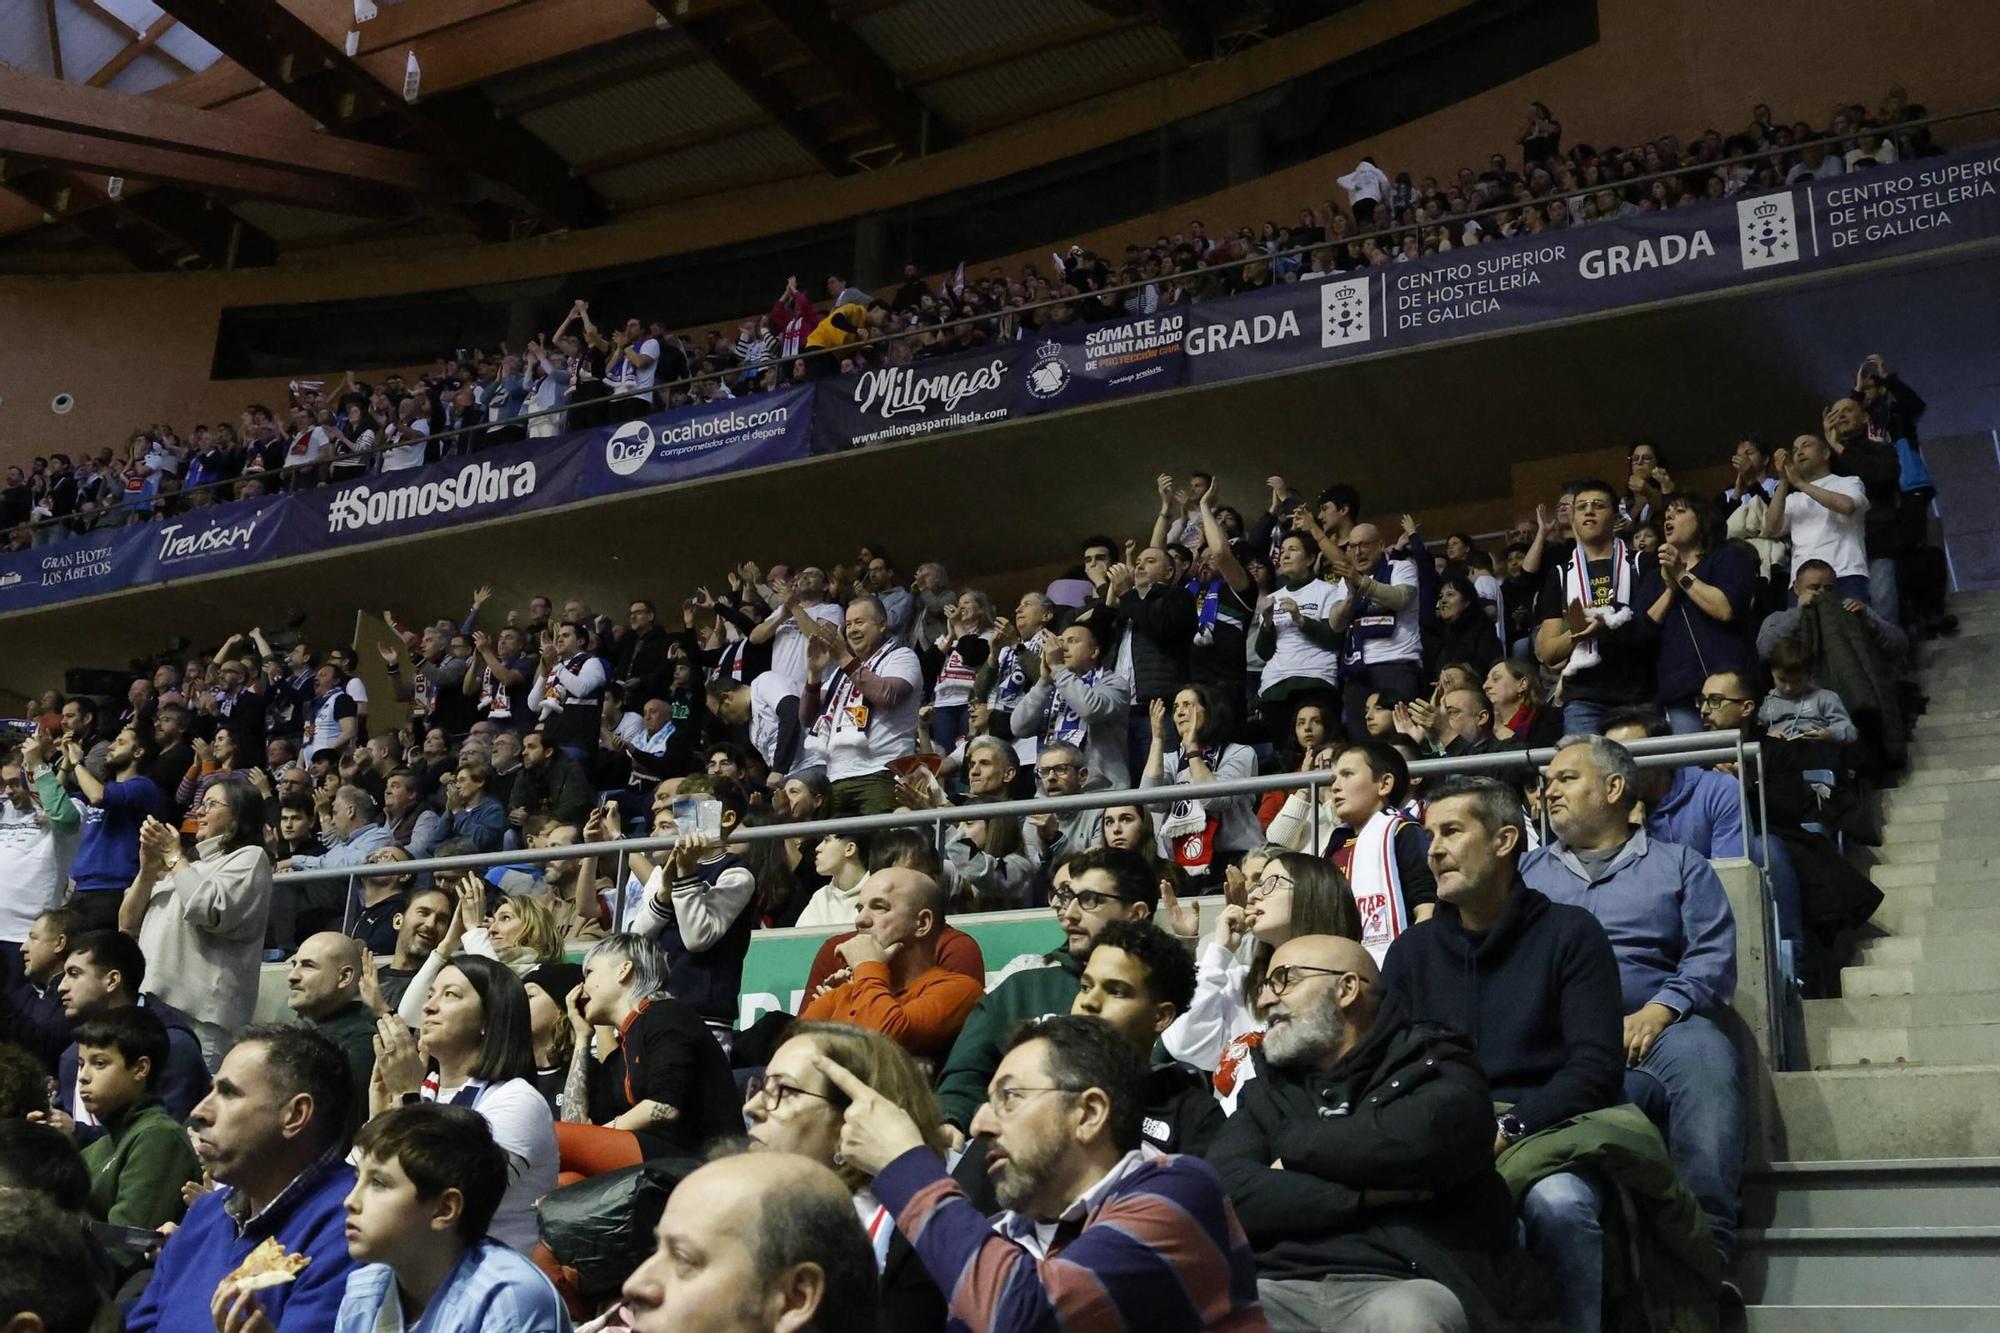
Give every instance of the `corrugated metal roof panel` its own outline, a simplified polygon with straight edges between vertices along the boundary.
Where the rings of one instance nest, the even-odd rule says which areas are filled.
[[[1104,17],[1102,11],[1084,0],[940,0],[908,0],[851,20],[852,27],[900,74],[966,56],[975,51],[1018,43],[1036,35]]]
[[[515,71],[489,80],[481,85],[496,103],[502,104],[595,76],[610,74],[632,65],[642,64],[688,50],[692,43],[679,29],[656,29],[585,50],[557,60]]]
[[[753,176],[821,172],[819,164],[786,133],[774,126],[610,171],[594,177],[591,183],[616,204],[621,201],[639,199],[674,190],[705,194],[721,184]]]
[[[1183,58],[1164,30],[1149,26],[1123,29],[1092,40],[926,85],[924,99],[955,125],[974,128],[1009,119],[1025,110],[1091,97],[1105,87],[1127,81],[1134,71],[1171,66]]]
[[[519,121],[572,163],[588,161],[643,143],[693,132],[741,118],[759,109],[716,65],[704,63],[636,80],[611,89],[522,114]]]

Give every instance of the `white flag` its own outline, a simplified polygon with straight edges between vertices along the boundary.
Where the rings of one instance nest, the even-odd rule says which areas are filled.
[[[345,35],[345,53],[351,59],[358,54],[359,32],[350,28]]]
[[[407,55],[403,95],[407,103],[413,103],[417,100],[421,81],[421,72],[415,52],[412,48]]]
[[[354,0],[354,19],[357,24],[368,22],[377,17],[379,12],[374,0]]]

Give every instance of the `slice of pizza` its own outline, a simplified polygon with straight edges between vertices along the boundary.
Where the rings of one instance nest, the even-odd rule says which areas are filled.
[[[311,1261],[310,1256],[299,1254],[287,1254],[279,1241],[273,1237],[266,1239],[251,1251],[239,1266],[222,1279],[221,1287],[234,1287],[239,1291],[254,1291],[291,1282]]]

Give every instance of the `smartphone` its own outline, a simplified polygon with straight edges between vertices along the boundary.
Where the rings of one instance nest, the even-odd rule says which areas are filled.
[[[684,832],[698,832],[714,840],[721,839],[721,803],[712,796],[699,795],[695,796],[674,797],[671,810],[676,826]]]

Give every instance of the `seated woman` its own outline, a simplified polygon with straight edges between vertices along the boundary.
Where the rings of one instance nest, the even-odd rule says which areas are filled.
[[[250,1022],[255,1008],[272,891],[272,864],[262,844],[262,797],[248,781],[233,777],[211,784],[203,795],[195,856],[183,857],[178,831],[149,816],[140,829],[140,870],[120,902],[117,928],[138,940],[148,962],[146,992],[186,1014],[193,1024],[209,1068],[216,1069],[235,1031]]]
[[[535,1204],[557,1184],[558,1152],[551,1111],[533,1081],[535,1070],[529,999],[522,982],[507,966],[483,956],[463,955],[442,968],[437,976],[414,1039],[399,1018],[386,1016],[380,1021],[375,1067],[370,1089],[370,1116],[400,1105],[409,1096],[473,1109],[486,1119],[496,1142],[508,1153],[512,1168],[508,1188],[489,1228],[492,1237],[525,1254],[533,1248],[537,1234]]]
[[[1439,629],[1435,650],[1429,660],[1434,671],[1444,663],[1469,663],[1480,675],[1502,656],[1501,647],[1494,620],[1489,616],[1487,603],[1480,597],[1472,581],[1464,573],[1453,573],[1443,580],[1436,601],[1436,611]]]
[[[1154,871],[1163,895],[1170,893],[1177,895],[1193,893],[1192,882],[1184,870],[1171,859],[1163,855],[1155,818],[1148,807],[1137,805],[1108,806],[1104,811],[1101,827],[1101,838],[1105,847],[1139,853]]]
[[[901,1333],[923,1333],[945,1327],[946,1303],[915,1251],[868,1189],[869,1177],[844,1161],[839,1151],[843,1116],[848,1100],[815,1066],[818,1058],[838,1065],[905,1110],[926,1134],[926,1146],[943,1158],[949,1149],[939,1129],[943,1118],[928,1082],[912,1058],[897,1043],[880,1033],[845,1024],[801,1021],[793,1024],[760,1075],[751,1079],[742,1109],[753,1151],[790,1152],[813,1158],[832,1168],[849,1186],[874,1249],[881,1277],[882,1327]]]
[[[1197,682],[1178,689],[1171,704],[1171,721],[1178,745],[1169,752],[1165,744],[1169,710],[1164,701],[1155,701],[1151,707],[1152,744],[1140,779],[1143,787],[1204,784],[1256,776],[1256,757],[1249,746],[1227,741],[1232,726],[1227,703],[1218,688]],[[1221,866],[1235,860],[1263,841],[1252,797],[1239,795],[1205,799],[1193,792],[1188,799],[1172,807],[1161,807],[1160,830],[1176,861],[1198,884],[1219,880]]]
[[[561,1100],[558,1134],[565,1176],[572,1180],[635,1164],[652,1156],[700,1154],[716,1137],[740,1131],[735,1085],[723,1049],[696,1011],[665,992],[668,966],[664,951],[653,941],[629,932],[605,937],[585,955],[582,981],[564,1001],[575,1045]]]
[[[1166,1050],[1177,1059],[1213,1073],[1216,1095],[1226,1111],[1233,1111],[1239,1087],[1255,1072],[1248,1052],[1262,1041],[1262,1024],[1253,1007],[1274,949],[1296,936],[1326,934],[1359,941],[1362,927],[1350,888],[1339,871],[1322,858],[1280,850],[1263,862],[1249,887],[1246,905],[1227,905],[1218,916],[1211,936],[1197,956],[1197,991],[1188,1009],[1161,1036]]]
[[[485,911],[485,885],[474,874],[462,874],[456,885],[459,905],[441,941],[412,979],[397,1012],[407,1025],[417,1026],[433,985],[441,970],[461,954],[495,959],[522,976],[546,964],[563,960],[562,939],[556,923],[553,900],[545,895],[523,894],[505,896],[489,917]]]
[[[1493,708],[1495,740],[1509,747],[1535,749],[1555,746],[1564,732],[1561,710],[1547,705],[1538,666],[1528,659],[1514,658],[1496,662],[1486,676],[1484,691]]]
[[[574,1048],[574,1032],[565,1012],[565,999],[582,980],[581,968],[566,961],[543,964],[522,977],[529,1003],[530,1033],[535,1065],[534,1082],[555,1115],[559,1109],[559,1103]]]

